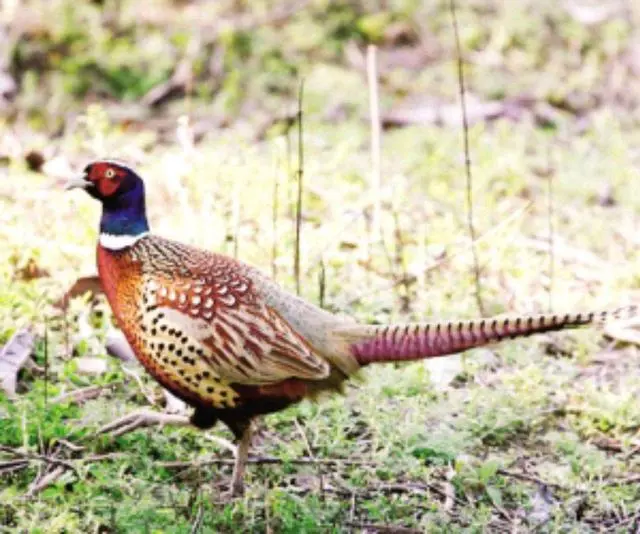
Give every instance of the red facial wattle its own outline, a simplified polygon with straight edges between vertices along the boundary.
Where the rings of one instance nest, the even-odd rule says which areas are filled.
[[[108,197],[115,194],[126,175],[125,171],[107,163],[97,163],[92,166],[91,171],[88,177],[93,183],[103,197]]]

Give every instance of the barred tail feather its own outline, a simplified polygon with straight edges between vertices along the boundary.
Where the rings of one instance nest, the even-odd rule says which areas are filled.
[[[351,354],[361,366],[376,362],[391,362],[417,360],[447,355],[490,344],[509,338],[525,337],[534,334],[576,328],[588,325],[598,325],[614,320],[624,319],[637,316],[639,312],[638,307],[631,306],[611,311],[593,312],[561,315],[553,314],[481,319],[469,321],[458,321],[381,326],[364,326],[345,327],[340,333],[348,343]]]

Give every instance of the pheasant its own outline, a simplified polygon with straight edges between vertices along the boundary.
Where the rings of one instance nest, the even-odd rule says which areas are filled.
[[[231,484],[231,495],[241,494],[251,435],[251,421],[258,416],[281,410],[307,397],[314,397],[324,391],[339,391],[343,382],[368,364],[417,360],[452,354],[511,338],[605,322],[625,314],[635,315],[635,307],[608,312],[527,316],[430,323],[373,326],[349,322],[288,293],[255,268],[224,255],[212,253],[151,234],[146,215],[144,182],[132,168],[111,159],[89,163],[81,176],[68,181],[67,189],[80,188],[102,203],[97,259],[99,277],[116,320],[139,361],[158,383],[195,409],[189,422],[204,430],[221,421],[230,428],[238,444]]]

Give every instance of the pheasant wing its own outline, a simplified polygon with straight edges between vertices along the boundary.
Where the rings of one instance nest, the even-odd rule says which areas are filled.
[[[329,375],[329,365],[324,359],[316,355],[290,325],[253,290],[251,280],[239,273],[214,273],[209,276],[197,277],[185,276],[178,279],[148,275],[144,285],[143,298],[151,312],[146,314],[149,318],[152,335],[166,337],[169,348],[169,340],[173,339],[174,351],[179,345],[188,358],[200,358],[206,362],[214,373],[225,381],[246,385],[261,385],[275,383],[289,378],[322,379]]]

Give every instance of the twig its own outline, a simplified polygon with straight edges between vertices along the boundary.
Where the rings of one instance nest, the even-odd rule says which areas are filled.
[[[640,444],[636,444],[627,453],[623,456],[623,461],[627,461],[634,456],[640,452]]]
[[[81,404],[89,400],[99,397],[102,392],[114,386],[121,384],[121,382],[113,383],[105,385],[91,386],[67,392],[51,399],[51,403],[54,404],[61,403],[67,401],[78,404]]]
[[[16,460],[12,460],[4,461],[0,462],[0,473],[11,472],[22,469],[29,465],[29,461],[24,459],[20,459]]]
[[[299,422],[297,418],[295,418],[294,421],[296,427],[304,442],[307,453],[311,458],[312,460],[316,460],[316,457],[313,453],[311,445],[303,428]],[[322,471],[319,467],[317,470],[319,481],[319,485],[321,493],[324,493],[324,479]],[[322,464],[315,464],[319,466]]]
[[[298,157],[297,184],[297,198],[296,207],[295,230],[294,270],[296,293],[300,295],[300,257],[301,235],[302,205],[304,162],[303,127],[303,101],[304,79],[301,79],[298,94],[298,111],[297,115],[298,123]]]
[[[473,221],[473,189],[468,132],[468,121],[465,97],[464,72],[460,41],[455,4],[455,0],[450,0],[450,9],[452,20],[456,45],[459,88],[463,127],[464,152],[465,156],[465,168],[467,179],[466,191],[467,195],[467,205],[468,225],[471,242],[474,269],[475,293],[478,309],[481,315],[485,316],[485,311],[481,291],[480,268],[477,250],[475,229]]]
[[[59,439],[57,442],[59,445],[68,449],[73,452],[79,452],[85,450],[85,447],[71,442],[65,439]]]
[[[363,466],[377,465],[375,463],[363,460],[358,460],[313,458],[305,457],[289,459],[282,459],[274,457],[259,456],[257,457],[249,457],[247,463],[259,465],[279,465],[283,464],[306,465]],[[234,465],[236,460],[221,458],[208,458],[208,459],[188,461],[180,461],[158,462],[155,464],[165,468],[184,468],[193,467],[197,465],[201,466],[208,465]]]
[[[629,524],[633,522],[635,528],[629,528],[625,531],[634,533],[638,532],[637,527],[638,526],[636,522],[640,520],[640,507],[629,514],[625,517],[614,523],[609,526],[604,532],[621,532],[620,528]]]
[[[92,455],[82,458],[74,459],[77,461],[85,463],[90,462],[94,462],[115,460],[128,457],[129,455],[123,453],[119,453],[113,452],[115,453],[107,453],[99,455]]]
[[[294,422],[295,426],[302,438],[310,458],[315,461],[316,459],[315,455],[314,455],[309,441],[304,430],[300,424],[299,420],[295,417]]]
[[[497,473],[504,476],[537,484],[541,486],[545,486],[568,491],[569,489],[559,484],[545,481],[535,476],[523,473],[516,472],[504,469],[498,469]]]
[[[37,478],[32,482],[24,496],[25,499],[29,499],[45,489],[52,484],[61,477],[65,470],[63,466],[57,466],[52,470],[45,474],[41,477]]]
[[[90,438],[107,433],[113,437],[117,437],[137,429],[149,426],[160,425],[188,426],[190,423],[189,417],[185,415],[159,412],[145,408],[135,411],[117,419],[101,427],[93,434],[84,437]]]
[[[456,472],[452,467],[449,467],[446,475],[446,479],[443,483],[443,490],[445,494],[444,510],[449,514],[453,509],[455,501],[455,489],[452,483],[451,484],[451,479],[455,476]]]
[[[377,46],[369,44],[367,48],[366,60],[369,95],[370,122],[371,134],[371,184],[374,198],[373,207],[373,230],[376,239],[380,237],[381,233],[381,126],[379,104],[377,63]]]
[[[49,464],[64,467],[74,472],[75,476],[79,476],[74,466],[68,461],[55,458],[35,453],[30,453],[14,449],[8,446],[0,445],[0,451],[5,452],[26,460],[37,460]]]
[[[151,406],[156,406],[156,400],[152,392],[146,390],[149,389],[145,387],[139,374],[135,370],[123,365],[121,368],[124,373],[135,380],[140,389],[140,390],[143,395],[147,400]]]
[[[389,534],[420,534],[424,531],[421,530],[385,524],[381,524],[349,521],[344,524],[345,526],[358,529],[364,532],[370,532]]]
[[[356,508],[356,497],[355,493],[352,492],[350,500],[350,504],[349,521],[347,524],[354,521]]]
[[[204,509],[201,499],[198,505],[198,509],[190,531],[191,534],[196,534],[201,532],[204,514]]]
[[[4,461],[0,462],[0,472],[14,470],[23,468],[33,461],[40,461],[63,468],[71,470],[78,475],[74,464],[80,463],[83,464],[96,462],[117,460],[130,456],[126,453],[114,452],[109,453],[85,456],[86,457],[71,458],[63,461],[55,458],[38,455],[23,455],[20,459]],[[67,442],[66,447],[77,453],[85,448]]]
[[[343,496],[351,499],[355,497],[367,497],[372,495],[389,494],[424,494],[430,492],[435,493],[445,500],[447,496],[446,492],[437,485],[428,483],[391,483],[356,489],[357,488],[338,487],[328,484],[325,486],[325,492]],[[469,504],[456,497],[453,498],[458,505],[465,506]],[[304,488],[303,492],[310,492],[309,488]]]
[[[231,452],[235,457],[237,454],[237,446],[228,440],[219,436],[205,432],[204,437],[210,441],[217,444],[221,447]]]
[[[376,486],[375,490],[386,494],[401,493],[421,493],[430,491],[437,494],[442,498],[446,500],[449,495],[441,488],[437,485],[428,483],[393,483],[391,484],[384,484]],[[459,505],[465,506],[467,504],[460,499],[454,496],[454,501]]]

